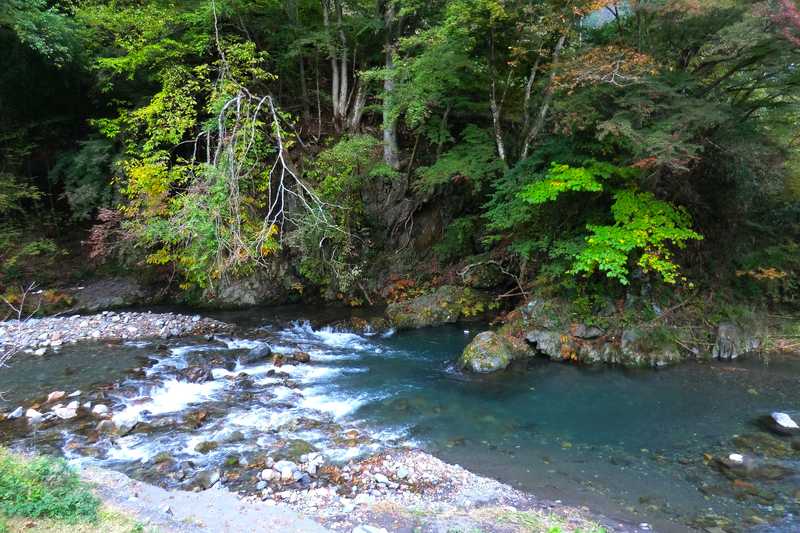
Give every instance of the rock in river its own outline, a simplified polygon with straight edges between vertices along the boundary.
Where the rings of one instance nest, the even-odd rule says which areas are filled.
[[[263,344],[254,348],[244,355],[240,356],[240,363],[244,365],[254,364],[268,359],[272,354],[271,347],[267,344]]]
[[[800,435],[800,427],[796,421],[788,414],[783,412],[773,412],[770,416],[761,418],[762,425],[768,430],[779,435],[788,436]]]
[[[500,335],[492,331],[487,331],[477,335],[464,351],[460,359],[460,366],[467,370],[478,373],[486,373],[506,369],[512,361],[533,355],[533,351],[524,341],[511,337]]]

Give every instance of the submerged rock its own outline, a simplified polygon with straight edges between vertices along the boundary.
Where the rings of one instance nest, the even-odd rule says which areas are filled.
[[[732,360],[749,353],[757,352],[761,346],[760,340],[753,335],[745,333],[741,328],[734,324],[730,323],[721,323],[718,327],[716,340],[712,350],[712,357],[716,359],[727,360]]]
[[[307,352],[297,351],[292,355],[292,359],[297,362],[304,363],[308,363],[312,360],[310,356]]]
[[[490,330],[477,335],[464,351],[459,362],[461,368],[478,373],[486,373],[493,372],[507,368],[513,360],[532,356],[533,352],[524,341],[512,337],[502,336]]]
[[[30,408],[24,413],[29,422],[34,424],[42,421],[44,415],[40,412],[32,408]]]
[[[24,416],[25,412],[22,406],[17,407],[17,408],[6,415],[6,418],[9,419],[13,420],[14,419],[18,419]]]
[[[413,329],[452,323],[456,323],[460,320],[479,317],[493,309],[497,308],[497,304],[488,294],[467,288],[452,286],[443,286],[430,293],[402,302],[392,303],[386,308],[386,313],[392,326],[398,329]]]

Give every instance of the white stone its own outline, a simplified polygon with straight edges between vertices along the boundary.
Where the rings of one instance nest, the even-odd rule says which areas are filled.
[[[352,533],[389,533],[385,528],[381,528],[376,526],[366,525],[359,525],[352,530]]]
[[[397,478],[403,480],[401,479],[406,479],[409,475],[409,471],[404,467],[401,467],[397,469],[396,474]]]
[[[81,396],[82,392],[83,391],[77,390],[68,395],[68,398],[75,398]]]
[[[72,409],[68,407],[61,407],[53,409],[53,413],[58,417],[65,420],[73,418],[77,415],[76,409]]]
[[[781,412],[773,412],[771,415],[772,419],[781,427],[787,429],[800,429],[800,427],[788,414]]]
[[[66,407],[67,409],[76,410],[79,408],[79,402],[77,401],[71,401]]]
[[[103,404],[98,404],[93,407],[92,412],[95,415],[101,416],[106,415],[109,413],[109,407]]]
[[[384,484],[388,484],[389,480],[384,474],[378,473],[373,476],[376,482],[379,483]]]
[[[262,470],[260,474],[260,478],[265,481],[271,481],[275,478],[277,473],[273,470],[268,468],[263,470]]]
[[[46,354],[46,348],[40,348],[38,349],[33,351],[33,354],[37,356],[42,356]]]
[[[744,462],[744,458],[743,455],[736,453],[731,453],[728,458],[731,462],[738,463],[740,464]]]
[[[280,476],[282,481],[289,481],[293,480],[294,475],[294,471],[289,468],[285,468],[281,470],[280,471]]]
[[[30,408],[24,413],[31,423],[37,423],[41,421],[44,415],[37,410]]]
[[[365,505],[369,504],[373,502],[373,498],[370,495],[363,493],[356,495],[353,501],[356,505]]]
[[[22,406],[18,407],[14,410],[6,415],[7,420],[8,419],[17,419],[22,417],[25,413],[25,412]]]

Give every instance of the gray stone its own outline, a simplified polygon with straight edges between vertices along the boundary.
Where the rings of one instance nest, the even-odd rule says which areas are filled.
[[[19,406],[14,410],[7,414],[6,417],[8,419],[17,419],[22,417],[25,413],[23,407]]]
[[[246,354],[242,355],[239,359],[240,363],[245,365],[254,364],[268,359],[272,354],[271,347],[266,343],[252,349]]]
[[[761,346],[759,339],[752,335],[746,333],[736,325],[731,323],[721,323],[718,327],[716,340],[712,350],[712,357],[716,359],[727,360],[732,360],[749,353],[757,352]]]
[[[526,340],[533,346],[535,350],[545,355],[554,360],[560,360],[564,358],[561,351],[562,346],[560,333],[556,331],[544,330],[533,330],[526,333]]]

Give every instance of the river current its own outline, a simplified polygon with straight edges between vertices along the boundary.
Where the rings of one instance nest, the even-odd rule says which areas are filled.
[[[239,324],[249,333],[208,339],[198,338],[68,346],[44,358],[20,358],[0,376],[5,411],[59,389],[93,394],[112,408],[117,425],[147,427],[119,438],[94,438],[78,423],[29,432],[22,421],[2,433],[6,445],[62,454],[75,461],[98,463],[159,484],[175,484],[174,480],[161,479],[153,461],[162,453],[200,465],[223,465],[231,456],[296,446],[317,448],[333,461],[344,461],[396,446],[412,446],[537,495],[595,509],[613,517],[652,524],[656,530],[675,531],[719,527],[723,530],[800,531],[800,452],[785,438],[770,436],[755,421],[774,410],[800,414],[800,358],[784,356],[730,363],[687,364],[658,371],[579,367],[540,360],[494,376],[464,375],[454,364],[462,349],[481,328],[473,324],[395,333],[358,334],[322,325],[330,316],[295,307],[288,310],[253,310],[219,317]],[[714,457],[725,457],[737,452],[779,463],[789,473],[772,479],[733,479],[714,467]],[[276,366],[269,360],[242,365],[241,357],[265,344],[287,356],[299,350],[310,354],[311,363]],[[209,369],[210,379],[192,381],[185,372],[194,366]]]

